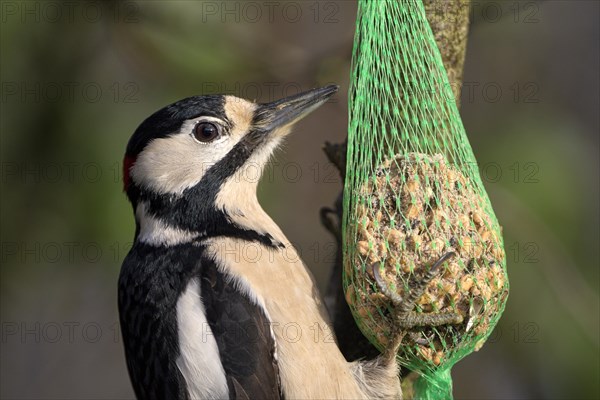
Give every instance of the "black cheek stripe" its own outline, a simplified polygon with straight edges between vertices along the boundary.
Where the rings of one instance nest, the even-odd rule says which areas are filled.
[[[199,183],[193,187],[185,190],[181,195],[167,194],[160,194],[147,189],[142,190],[139,186],[132,184],[128,190],[128,194],[133,203],[146,202],[151,216],[162,220],[174,227],[184,230],[203,233],[199,238],[224,236],[259,242],[266,246],[274,248],[284,246],[267,234],[261,234],[253,230],[246,229],[232,222],[228,215],[223,210],[216,208],[216,199],[224,182],[238,171],[268,136],[262,131],[251,131],[222,159],[210,167]]]

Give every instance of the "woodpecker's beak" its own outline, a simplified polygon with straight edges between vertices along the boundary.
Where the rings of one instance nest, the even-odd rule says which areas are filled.
[[[266,104],[261,104],[256,111],[255,116],[255,126],[266,133],[282,127],[290,126],[326,102],[332,95],[336,93],[339,87],[338,85],[330,85],[325,87],[311,90]]]

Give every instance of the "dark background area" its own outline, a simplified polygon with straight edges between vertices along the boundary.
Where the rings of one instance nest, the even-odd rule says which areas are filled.
[[[298,248],[323,289],[335,254],[335,241],[319,223],[318,208],[333,203],[342,184],[321,150],[324,141],[342,142],[347,130],[347,94],[356,8],[355,1],[218,2],[4,2],[0,3],[1,35],[1,270],[1,365],[0,394],[2,398],[117,399],[132,398],[117,325],[116,286],[119,268],[134,234],[133,215],[121,188],[121,159],[129,136],[146,116],[166,104],[194,94],[224,92],[259,101],[268,101],[333,81],[342,85],[338,96],[299,124],[261,182],[259,197],[264,207]],[[485,346],[453,367],[454,391],[456,399],[600,398],[599,267],[599,2],[593,1],[473,1],[464,78],[461,113],[495,210],[504,230],[511,292],[505,314]]]

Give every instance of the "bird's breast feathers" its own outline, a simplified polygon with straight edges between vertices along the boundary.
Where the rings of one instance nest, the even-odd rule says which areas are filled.
[[[214,260],[218,269],[230,277],[241,292],[264,310],[275,337],[275,348],[283,394],[291,398],[360,398],[362,393],[352,375],[351,369],[337,347],[327,313],[312,276],[291,244],[285,242],[277,246],[267,246],[262,243],[218,236],[207,241],[207,256]],[[274,235],[280,240],[285,240],[284,236]]]

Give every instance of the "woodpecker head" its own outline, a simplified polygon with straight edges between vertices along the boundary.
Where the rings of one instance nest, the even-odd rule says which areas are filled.
[[[239,204],[256,195],[256,187],[263,169],[276,147],[289,132],[292,125],[307,114],[321,105],[338,90],[338,86],[331,85],[292,96],[271,103],[259,104],[232,96],[214,95],[189,97],[167,106],[154,113],[139,126],[128,143],[124,161],[124,189],[136,212],[137,234],[145,219],[151,219],[153,224],[160,224],[186,232],[204,231],[228,219],[228,215],[239,213]]]

